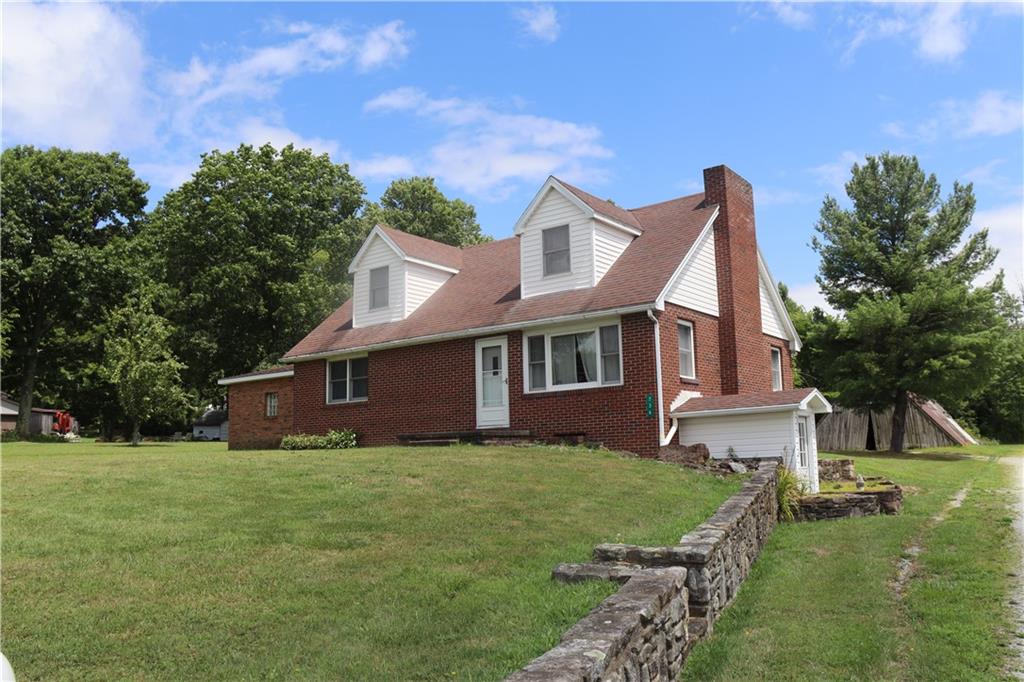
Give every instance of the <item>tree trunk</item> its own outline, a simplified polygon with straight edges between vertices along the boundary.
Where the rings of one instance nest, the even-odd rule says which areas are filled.
[[[131,446],[134,447],[138,446],[140,441],[140,425],[138,420],[134,419],[131,423],[132,434],[131,437]]]
[[[895,453],[902,453],[903,451],[906,427],[906,422],[908,407],[908,395],[906,391],[901,390],[897,393],[894,407],[891,437],[889,451]]]
[[[38,352],[36,347],[27,349],[27,355],[19,388],[19,411],[16,424],[16,430],[21,438],[28,439],[31,435],[31,419],[33,400],[34,385],[37,366]]]

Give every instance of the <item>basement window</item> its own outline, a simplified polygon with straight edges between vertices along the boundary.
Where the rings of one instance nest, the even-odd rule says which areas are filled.
[[[771,365],[772,387],[772,391],[781,391],[783,387],[781,351],[779,348],[771,347]]]
[[[570,245],[570,230],[568,225],[542,230],[543,264],[543,273],[544,277],[571,272]]]
[[[333,403],[356,402],[368,399],[368,357],[349,358],[349,359],[328,361],[327,382],[327,403]]]

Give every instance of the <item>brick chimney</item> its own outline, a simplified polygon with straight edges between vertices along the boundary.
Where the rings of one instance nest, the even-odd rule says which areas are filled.
[[[771,390],[769,362],[762,332],[756,235],[752,188],[746,180],[724,165],[704,169],[703,173],[706,203],[719,205],[719,214],[714,225],[719,307],[719,340],[721,363],[721,385],[723,395]]]

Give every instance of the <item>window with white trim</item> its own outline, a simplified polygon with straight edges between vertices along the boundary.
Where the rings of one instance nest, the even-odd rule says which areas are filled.
[[[783,389],[782,370],[782,366],[781,349],[772,346],[771,351],[771,365],[772,387],[772,391],[779,391]]]
[[[690,379],[696,379],[695,366],[694,337],[694,330],[692,322],[680,320],[677,322],[679,357],[679,371],[680,377]]]
[[[370,270],[369,276],[370,280],[370,288],[369,307],[371,310],[389,307],[389,266],[384,266]]]
[[[570,243],[570,229],[568,225],[542,230],[543,268],[544,277],[571,272]]]
[[[604,385],[617,385],[622,383],[622,365],[620,328],[618,323],[585,329],[577,329],[563,333],[555,332],[528,336],[526,340],[527,354],[526,358],[527,392],[594,387]]]
[[[328,361],[327,384],[327,402],[332,403],[349,402],[366,400],[368,396],[368,357],[360,357],[341,360]]]
[[[265,413],[267,417],[276,417],[278,414],[278,393],[274,392],[265,393]]]

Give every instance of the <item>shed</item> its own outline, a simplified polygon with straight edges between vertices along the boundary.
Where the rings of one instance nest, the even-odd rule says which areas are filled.
[[[670,413],[678,421],[679,443],[687,446],[702,443],[707,447],[711,457],[717,459],[781,459],[814,493],[818,490],[817,451],[814,424],[815,414],[831,412],[832,407],[820,392],[811,388],[732,395],[689,398]]]
[[[824,417],[817,426],[817,439],[820,447],[825,450],[843,451],[864,450],[889,450],[891,436],[893,407],[880,411],[861,411],[851,408],[837,408],[832,413]],[[937,402],[910,393],[904,447],[915,448],[953,446],[977,444],[977,440],[964,430],[948,412]]]
[[[228,440],[229,428],[229,424],[227,411],[219,408],[208,408],[198,420],[193,425],[193,432],[192,436],[194,440],[213,441],[224,441]]]
[[[0,430],[6,431],[13,430],[16,426],[17,418],[20,408],[18,403],[10,398],[6,393],[0,393]]]

